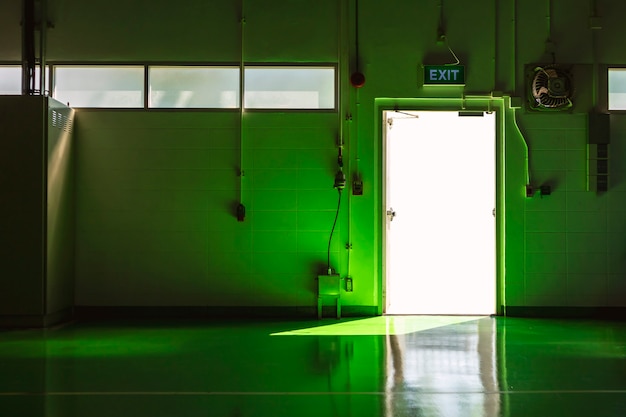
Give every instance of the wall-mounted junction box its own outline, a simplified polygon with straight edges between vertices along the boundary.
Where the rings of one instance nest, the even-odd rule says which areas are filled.
[[[610,114],[590,113],[588,121],[587,169],[587,187],[588,191],[603,192],[608,191],[609,175],[608,169],[609,165],[610,122]]]

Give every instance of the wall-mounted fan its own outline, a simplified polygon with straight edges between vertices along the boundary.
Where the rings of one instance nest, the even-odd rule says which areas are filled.
[[[559,66],[551,65],[549,66],[536,66],[531,69],[529,76],[530,83],[529,100],[531,110],[546,110],[550,111],[561,110],[567,110],[573,106],[571,99],[573,91],[572,78],[570,72]]]

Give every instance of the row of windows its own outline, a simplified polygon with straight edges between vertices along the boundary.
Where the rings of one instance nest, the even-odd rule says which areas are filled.
[[[236,109],[240,107],[240,68],[235,66],[155,66],[133,65],[129,66],[55,65],[52,71],[54,79],[51,97],[77,108],[185,108]],[[335,68],[331,66],[255,66],[244,68],[243,106],[247,109],[336,109],[336,79]],[[626,68],[608,68],[608,110],[626,110]],[[16,65],[0,66],[0,94],[21,94],[22,68]],[[48,76],[44,91],[50,92]],[[34,76],[39,82],[39,70]]]
[[[235,66],[179,66],[109,65],[105,66],[85,65],[53,65],[52,70],[53,78],[51,96],[75,108],[188,108],[235,109],[240,107],[240,68]],[[336,83],[335,66],[251,66],[244,69],[243,86],[243,106],[247,109],[336,109]],[[21,66],[0,66],[0,94],[21,94]],[[44,91],[50,91],[47,81]]]

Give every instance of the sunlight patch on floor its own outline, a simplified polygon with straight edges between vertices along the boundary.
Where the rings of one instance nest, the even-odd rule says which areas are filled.
[[[331,324],[323,324],[320,321],[320,325],[306,328],[282,332],[271,334],[280,336],[289,335],[304,336],[311,335],[315,336],[334,335],[398,335],[418,332],[435,328],[481,319],[486,316],[380,316],[370,318],[346,321],[342,321]]]

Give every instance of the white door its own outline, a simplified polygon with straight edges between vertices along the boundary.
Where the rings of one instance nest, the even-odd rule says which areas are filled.
[[[386,200],[386,314],[491,314],[496,312],[495,173],[495,152],[496,134],[495,114],[463,115],[459,112],[439,111],[399,112],[389,111],[383,115],[386,126],[385,150]]]

